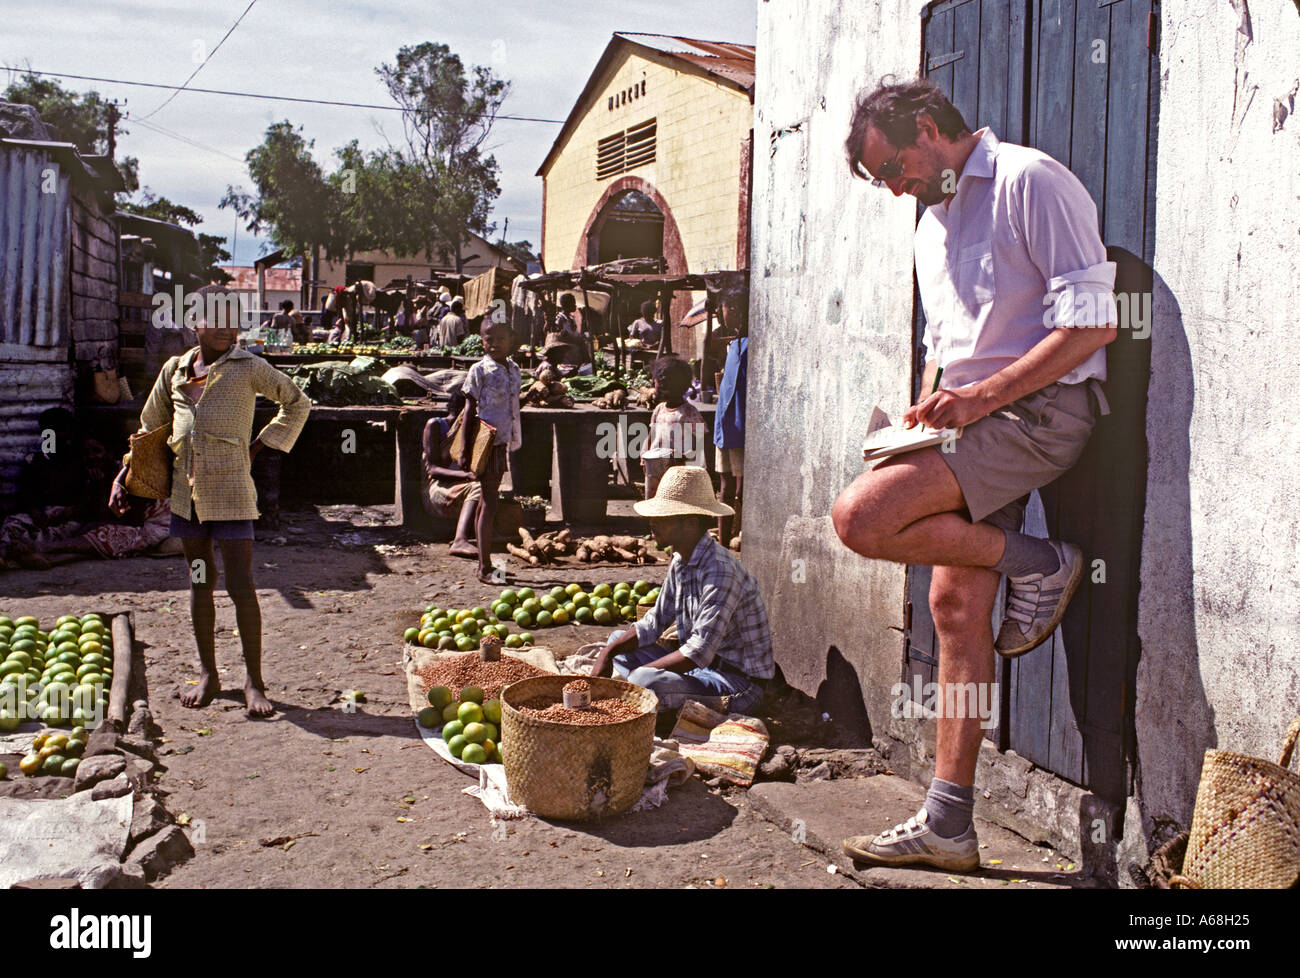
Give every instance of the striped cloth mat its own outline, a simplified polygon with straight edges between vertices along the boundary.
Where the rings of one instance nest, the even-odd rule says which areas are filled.
[[[738,714],[725,715],[692,700],[683,705],[670,738],[680,744],[680,753],[694,762],[697,771],[704,779],[718,777],[730,783],[747,786],[752,783],[758,766],[766,752],[770,738],[766,727],[759,719]]]

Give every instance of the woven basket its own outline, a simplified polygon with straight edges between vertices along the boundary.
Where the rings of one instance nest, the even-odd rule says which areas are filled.
[[[651,691],[619,680],[604,678],[590,679],[592,700],[617,696],[645,711],[642,715],[612,724],[581,726],[540,719],[519,713],[518,704],[541,695],[561,699],[563,687],[575,676],[539,676],[513,683],[502,692],[502,741],[506,778],[511,798],[537,816],[580,822],[625,811],[634,805],[642,793],[653,745],[658,699]]]
[[[157,499],[170,498],[173,467],[173,453],[168,443],[173,431],[170,423],[143,434],[130,435],[130,450],[124,461],[128,465],[124,482],[127,492],[138,497]]]
[[[1287,728],[1279,764],[1228,751],[1206,750],[1182,874],[1171,879],[1171,885],[1195,888],[1288,888],[1300,881],[1300,776],[1287,770],[1300,734],[1300,716]]]

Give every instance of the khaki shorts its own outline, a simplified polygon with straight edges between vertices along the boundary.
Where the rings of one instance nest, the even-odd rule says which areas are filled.
[[[1088,442],[1098,414],[1110,413],[1099,383],[1094,380],[1078,384],[1053,384],[1005,406],[965,428],[949,453],[937,448],[939,456],[951,468],[962,491],[972,522],[986,521],[1005,530],[1020,530],[1031,491],[1049,484],[1075,465]]]
[[[743,470],[744,448],[738,448],[734,449],[716,448],[717,467],[719,474],[732,474],[738,476],[743,476]]]

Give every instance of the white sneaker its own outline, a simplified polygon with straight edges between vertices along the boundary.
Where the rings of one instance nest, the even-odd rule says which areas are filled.
[[[947,839],[937,835],[928,825],[928,811],[923,807],[917,814],[887,831],[873,837],[863,836],[851,837],[843,841],[843,850],[849,856],[864,863],[889,866],[910,865],[926,865],[946,870],[971,871],[979,868],[978,839],[973,825],[956,838]]]
[[[1011,659],[1031,651],[1050,637],[1060,622],[1083,576],[1084,561],[1081,549],[1073,544],[1049,540],[1060,561],[1059,569],[1050,575],[1034,574],[1016,578],[1008,577],[1006,612],[995,642],[996,652]]]

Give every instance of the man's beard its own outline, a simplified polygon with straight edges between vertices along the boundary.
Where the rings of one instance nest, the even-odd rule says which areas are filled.
[[[923,204],[928,207],[942,203],[949,195],[943,190],[942,181],[937,180],[930,182],[926,182],[915,189],[913,195]]]

